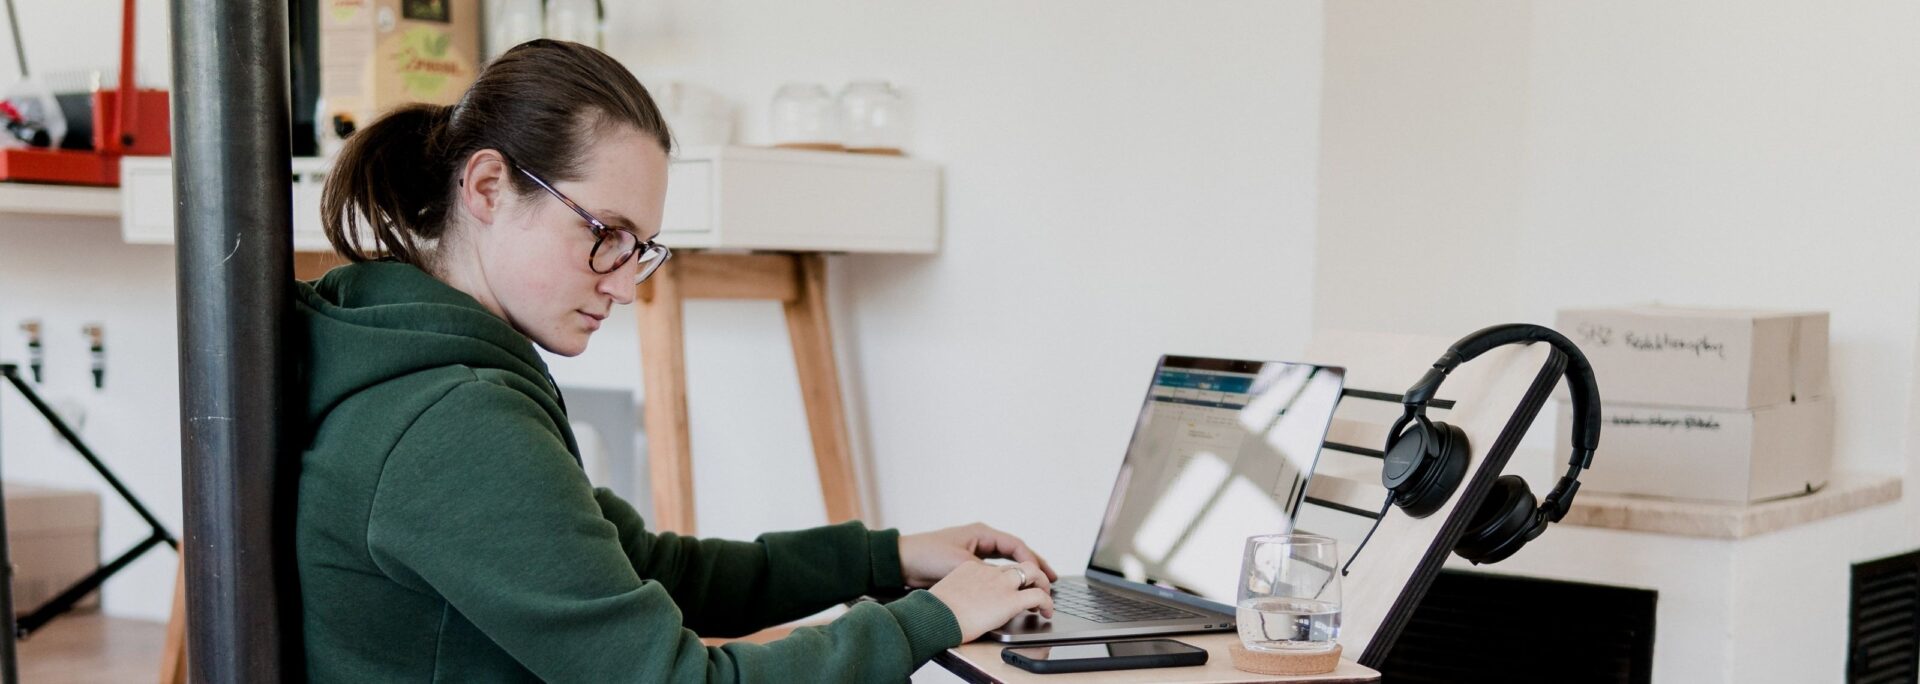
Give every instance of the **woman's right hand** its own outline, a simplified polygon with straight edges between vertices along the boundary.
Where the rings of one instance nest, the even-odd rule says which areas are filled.
[[[973,641],[987,632],[1003,625],[1024,611],[1037,609],[1041,615],[1050,619],[1053,614],[1053,601],[1050,594],[1050,581],[1035,563],[1027,562],[1016,565],[990,565],[976,560],[958,566],[929,590],[953,612],[963,635],[963,643]]]

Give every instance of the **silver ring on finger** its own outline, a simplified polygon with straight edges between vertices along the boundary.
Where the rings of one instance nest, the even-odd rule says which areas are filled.
[[[1017,566],[1010,566],[1007,568],[1013,572],[1018,573],[1020,582],[1018,586],[1019,589],[1024,589],[1029,586],[1030,579],[1026,572],[1021,568]]]

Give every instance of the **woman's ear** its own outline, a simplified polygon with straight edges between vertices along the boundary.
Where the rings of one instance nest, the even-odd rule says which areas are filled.
[[[458,180],[458,198],[468,214],[483,224],[491,224],[501,208],[501,202],[506,195],[509,187],[507,178],[511,168],[501,153],[492,149],[483,149],[469,156],[462,168]]]

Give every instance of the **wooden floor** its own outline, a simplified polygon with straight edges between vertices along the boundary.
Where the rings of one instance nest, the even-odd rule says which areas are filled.
[[[35,684],[153,682],[158,680],[165,633],[165,623],[107,617],[97,612],[65,615],[52,621],[18,646],[21,682]]]
[[[165,623],[107,617],[97,612],[62,616],[18,645],[21,682],[25,684],[84,684],[158,681],[166,627]],[[739,640],[761,643],[781,638],[796,627],[822,623],[809,622],[773,628]],[[731,640],[705,640],[710,645],[719,645]]]

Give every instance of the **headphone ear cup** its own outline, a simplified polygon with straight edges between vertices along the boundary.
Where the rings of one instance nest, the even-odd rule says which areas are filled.
[[[1537,507],[1537,500],[1522,478],[1514,475],[1504,475],[1497,478],[1488,494],[1469,521],[1468,528],[1455,546],[1456,553],[1475,564],[1494,563],[1509,557],[1530,539]]]
[[[1432,457],[1426,422],[1416,422],[1391,435],[1384,449],[1381,474],[1383,487],[1395,492],[1396,503],[1401,492],[1411,492],[1417,485]]]
[[[1470,446],[1465,431],[1446,423],[1432,423],[1433,434],[1425,435],[1424,440],[1428,450],[1419,472],[1413,474],[1411,480],[1395,491],[1394,500],[1408,516],[1423,518],[1439,510],[1451,497],[1465,477]],[[1412,437],[1412,429],[1406,437]]]

